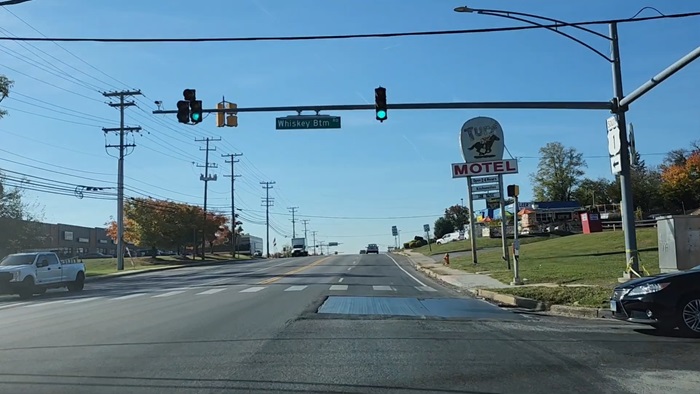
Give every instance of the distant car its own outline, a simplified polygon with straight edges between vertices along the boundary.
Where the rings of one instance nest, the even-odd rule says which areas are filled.
[[[365,249],[361,249],[363,250],[360,250],[360,254],[366,254],[367,253]]]
[[[662,331],[672,330],[678,327],[681,332],[700,337],[700,265],[689,270],[646,277],[628,281],[615,287],[610,303],[611,310],[614,318],[634,323],[648,324]]]
[[[378,245],[374,244],[369,244],[367,247],[367,254],[373,253],[378,254],[379,254],[379,249]]]

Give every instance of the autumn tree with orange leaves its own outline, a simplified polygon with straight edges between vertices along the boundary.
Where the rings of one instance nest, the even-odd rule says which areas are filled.
[[[700,151],[696,150],[687,156],[684,160],[680,160],[673,164],[663,166],[661,177],[662,177],[662,190],[669,202],[681,205],[683,210],[698,208],[700,205]]]
[[[208,212],[205,221],[204,210],[197,206],[150,198],[134,198],[126,201],[124,206],[125,220],[124,238],[126,242],[153,249],[163,248],[179,250],[188,246],[196,246],[195,238],[201,239],[201,233],[203,228],[206,241],[212,246],[225,243],[228,238],[229,232],[227,225],[229,219],[225,216]],[[116,222],[112,221],[107,224],[107,234],[116,241],[117,226]]]

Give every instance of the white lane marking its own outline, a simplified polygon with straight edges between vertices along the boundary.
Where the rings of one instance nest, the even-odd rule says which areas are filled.
[[[356,265],[357,263],[357,261],[353,261],[353,265]]]
[[[373,290],[378,291],[393,291],[393,288],[390,286],[378,285],[374,285],[373,288]]]
[[[256,273],[274,268],[284,265],[294,260],[286,260],[286,261],[267,267],[265,267],[248,272],[233,272],[232,274],[237,277],[242,276],[244,277],[254,273]],[[230,276],[225,278],[218,279],[208,282],[199,285],[204,287],[209,286],[230,280]]]
[[[353,267],[349,267],[347,270],[349,271],[352,270]]]
[[[60,300],[58,301],[52,301],[37,303],[27,305],[24,307],[33,307],[50,305],[54,304],[61,303],[65,302],[65,300]]]
[[[292,286],[284,290],[285,291],[301,291],[308,287],[309,286],[304,285],[302,286]]]
[[[343,282],[344,278],[340,278],[338,281],[339,283],[342,282]]]
[[[252,287],[239,291],[242,292],[257,292],[261,290],[265,289],[265,287]]]
[[[344,291],[348,289],[348,285],[331,285],[329,289],[329,290],[336,291]]]
[[[400,265],[393,257],[387,254],[386,256],[390,258],[398,268],[415,281],[420,285],[425,287],[426,285],[418,279],[412,275],[402,267]]]
[[[8,309],[6,308],[16,307],[27,304],[27,302],[20,302],[18,303],[13,303],[0,306],[0,309]]]
[[[210,289],[196,294],[199,295],[208,295],[217,293],[228,289],[224,288],[213,288],[215,289]]]
[[[74,304],[91,301],[94,300],[104,298],[102,297],[89,297],[85,298],[82,298],[74,300],[66,301],[65,304]]]
[[[146,295],[146,293],[134,293],[136,294],[131,294],[114,298],[113,300],[125,300],[134,298]]]
[[[415,288],[420,291],[425,292],[436,292],[437,290],[431,287],[427,286],[416,286]]]
[[[153,296],[152,298],[158,298],[167,297],[180,294],[186,292],[184,291],[172,291]]]

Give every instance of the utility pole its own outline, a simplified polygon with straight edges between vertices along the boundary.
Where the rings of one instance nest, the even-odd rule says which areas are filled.
[[[231,164],[231,175],[223,175],[231,178],[231,209],[232,213],[231,224],[231,229],[232,233],[231,238],[231,246],[232,256],[235,260],[236,256],[237,221],[236,219],[237,215],[235,209],[235,178],[242,176],[235,174],[234,164],[241,161],[235,158],[244,155],[242,154],[221,154],[224,158],[228,157],[229,159],[224,161]]]
[[[319,232],[317,231],[312,231],[313,243],[314,255],[316,255],[316,234]]]
[[[310,220],[306,219],[301,220],[302,224],[303,222],[304,228],[304,234],[305,246],[307,243],[307,224],[308,224]]]
[[[204,139],[195,139],[195,142],[205,142],[206,146],[204,149],[200,147],[200,151],[205,151],[205,165],[197,165],[197,167],[204,168],[204,174],[200,175],[200,180],[204,182],[204,203],[203,207],[204,215],[204,220],[202,226],[202,260],[205,260],[206,244],[206,228],[208,215],[207,214],[208,181],[217,181],[217,175],[209,176],[209,168],[217,168],[217,163],[209,163],[209,152],[217,150],[215,147],[210,149],[210,142],[221,141],[221,138],[212,138],[208,137]]]
[[[102,95],[108,98],[119,97],[119,103],[107,103],[111,107],[120,109],[120,128],[103,128],[103,133],[115,132],[119,132],[119,145],[106,145],[106,148],[118,148],[119,152],[118,161],[118,182],[117,213],[117,270],[120,271],[124,269],[124,253],[125,249],[124,242],[124,160],[126,147],[135,147],[134,143],[129,144],[125,142],[126,133],[137,132],[141,131],[141,127],[125,127],[125,108],[136,105],[134,101],[126,101],[126,98],[142,94],[139,89],[132,91],[106,92]]]
[[[287,209],[291,211],[292,215],[292,219],[291,219],[293,227],[293,234],[292,238],[296,238],[295,227],[296,220],[295,219],[295,214],[296,210],[300,207],[288,207]]]
[[[262,181],[260,183],[266,191],[266,197],[263,198],[263,205],[266,209],[266,240],[267,258],[271,257],[270,256],[270,235],[269,228],[270,230],[269,215],[269,209],[274,203],[274,198],[269,198],[269,190],[272,189],[275,182],[273,181],[267,181],[269,182]]]

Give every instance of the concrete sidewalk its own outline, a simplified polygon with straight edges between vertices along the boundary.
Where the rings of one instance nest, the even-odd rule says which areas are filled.
[[[477,294],[477,289],[490,288],[502,288],[511,287],[487,275],[467,273],[463,271],[445,266],[440,262],[436,262],[434,259],[412,251],[403,251],[398,253],[408,257],[416,269],[431,277],[435,278],[458,288],[468,291],[473,294]]]

